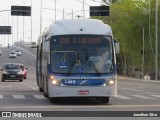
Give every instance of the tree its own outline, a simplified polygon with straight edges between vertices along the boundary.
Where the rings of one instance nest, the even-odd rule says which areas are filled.
[[[120,43],[121,52],[119,56],[118,61],[122,66],[124,73],[133,74],[135,69],[141,69],[142,67],[142,53],[141,55],[142,47],[142,28],[137,24],[130,19],[131,18],[133,19],[144,27],[145,31],[145,42],[144,47],[145,45],[145,52],[144,50],[145,56],[145,64],[144,69],[145,67],[145,72],[149,72],[153,70],[154,68],[154,57],[155,45],[155,0],[150,0],[150,28],[149,25],[149,6],[149,1],[147,0],[120,0],[122,1],[116,0],[112,0],[112,4],[110,7],[110,11],[111,15],[108,17],[95,17],[95,18],[103,20],[103,21],[111,26],[113,31],[114,36]],[[106,0],[101,0],[105,3]],[[159,30],[160,32],[160,26],[159,28],[158,26]],[[160,48],[160,44],[158,44],[159,46]],[[160,19],[160,14],[159,17]]]

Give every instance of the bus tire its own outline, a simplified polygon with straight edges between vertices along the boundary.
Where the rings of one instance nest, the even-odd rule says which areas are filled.
[[[58,98],[54,97],[50,98],[49,98],[51,102],[52,103],[56,103],[60,100]]]
[[[43,92],[43,90],[40,86],[39,88],[39,91],[42,92]]]
[[[48,98],[48,94],[44,93],[44,97],[47,98]]]
[[[47,82],[46,89],[46,94],[44,91],[44,96],[47,98],[49,98],[48,88],[48,84]],[[46,78],[47,80],[47,77]]]
[[[109,103],[109,97],[102,97],[97,99],[99,100],[103,103]]]
[[[4,82],[6,80],[3,78],[1,78],[1,81]]]

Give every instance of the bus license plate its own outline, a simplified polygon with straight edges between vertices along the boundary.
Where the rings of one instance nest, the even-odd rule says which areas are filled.
[[[81,90],[77,92],[79,93],[77,94],[82,95],[89,95],[89,91],[87,90]]]

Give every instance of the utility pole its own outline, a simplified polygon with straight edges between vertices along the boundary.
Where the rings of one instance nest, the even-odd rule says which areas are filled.
[[[18,15],[17,18],[17,45],[18,43],[18,38],[19,40],[18,35]]]
[[[32,0],[31,1],[31,45],[32,43]]]
[[[4,47],[5,45],[5,34],[4,36]],[[4,17],[4,27],[5,25],[5,15]]]
[[[23,15],[23,43],[21,40],[22,45],[21,43],[22,47],[24,44],[24,33],[25,27],[24,29],[25,25],[24,27],[25,22],[24,24],[25,20],[25,17]],[[23,1],[23,5],[25,5],[25,1]]]
[[[12,28],[11,26],[12,34],[12,45],[14,45],[13,38],[13,15],[12,17]]]
[[[55,1],[55,22],[56,20],[56,0]]]
[[[83,18],[85,18],[85,16],[84,5],[85,4],[84,0],[83,1]]]
[[[155,80],[157,80],[158,66],[158,0],[156,0],[156,22],[155,26],[156,30],[156,35],[155,39],[156,37],[156,42],[155,43],[156,49],[155,54],[156,52],[155,59]]]

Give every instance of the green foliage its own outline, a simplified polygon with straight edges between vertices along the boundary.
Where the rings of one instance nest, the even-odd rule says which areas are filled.
[[[122,65],[121,68],[123,68],[123,73],[124,73],[132,74],[136,68],[141,70],[142,66],[142,61],[143,33],[142,29],[144,28],[145,33],[145,37],[144,48],[145,49],[144,54],[145,57],[144,62],[145,67],[144,65],[145,72],[150,72],[154,70],[155,64],[154,60],[155,52],[155,4],[155,0],[112,0],[112,4],[110,7],[110,16],[104,17],[94,17],[94,18],[103,20],[103,21],[111,26],[113,31],[114,37],[120,42],[120,46],[121,52],[118,58],[117,62],[121,62],[118,64]],[[158,27],[158,31],[160,35],[160,27]],[[160,13],[158,18],[159,20],[160,18]],[[158,45],[160,49],[160,42]],[[149,16],[150,14],[150,18],[149,20]],[[150,19],[150,23],[149,25],[149,21]],[[160,2],[159,5],[160,7]]]

